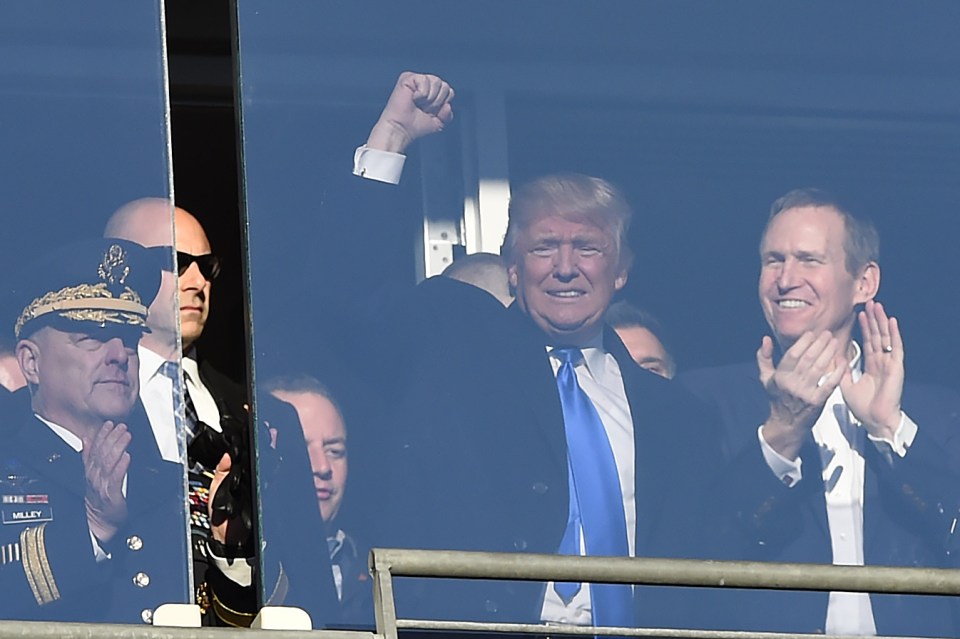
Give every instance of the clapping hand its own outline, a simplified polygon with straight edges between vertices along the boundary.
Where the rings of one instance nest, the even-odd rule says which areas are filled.
[[[123,483],[128,471],[131,459],[127,449],[131,441],[131,436],[124,424],[105,421],[91,439],[84,441],[82,459],[85,471],[86,485],[85,503],[88,523],[95,537],[100,541],[105,543],[110,541],[125,521],[127,517],[126,499],[123,493]]]

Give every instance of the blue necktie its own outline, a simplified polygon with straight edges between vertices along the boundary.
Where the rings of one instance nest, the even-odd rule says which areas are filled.
[[[559,348],[551,351],[562,362],[556,377],[564,420],[570,472],[570,499],[568,523],[559,550],[560,554],[580,555],[579,533],[582,529],[586,554],[592,556],[629,556],[622,494],[614,456],[608,437],[594,405],[578,383],[574,367],[583,357],[579,349]],[[633,617],[631,587],[626,585],[590,584],[593,624],[599,626],[633,626]],[[573,583],[555,583],[555,590],[568,603],[582,585]]]

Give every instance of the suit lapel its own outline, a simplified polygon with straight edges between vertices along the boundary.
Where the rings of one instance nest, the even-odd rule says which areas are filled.
[[[863,546],[864,560],[866,564],[880,563],[873,558],[882,556],[881,547],[882,535],[869,533],[885,529],[882,513],[881,490],[879,483],[879,478],[873,470],[878,463],[888,463],[881,458],[881,453],[871,444],[867,444],[864,451],[863,521]]]
[[[832,548],[830,540],[829,524],[827,515],[825,487],[823,483],[823,468],[819,448],[809,434],[800,450],[803,480],[801,488],[810,491],[814,497],[803,500],[805,507],[809,509],[810,516],[815,521],[819,532],[827,542],[828,548]]]
[[[636,555],[641,556],[656,522],[656,513],[660,513],[664,493],[655,487],[670,473],[670,469],[663,466],[667,460],[657,451],[670,450],[676,447],[667,441],[658,417],[666,410],[657,393],[652,391],[650,373],[643,370],[633,362],[620,340],[612,330],[605,329],[604,346],[615,358],[620,369],[632,421],[634,434],[634,468],[636,523]]]
[[[503,337],[508,345],[509,351],[514,354],[511,370],[511,382],[516,388],[523,389],[523,402],[536,426],[537,431],[545,442],[545,447],[554,463],[562,465],[566,470],[567,460],[567,448],[563,417],[555,376],[547,352],[546,337],[514,303],[509,310],[511,324]]]

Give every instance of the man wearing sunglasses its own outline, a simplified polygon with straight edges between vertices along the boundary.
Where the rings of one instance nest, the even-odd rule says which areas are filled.
[[[207,521],[207,501],[235,462],[238,469],[247,465],[246,457],[249,446],[245,435],[248,419],[242,387],[198,357],[197,346],[209,315],[212,283],[221,269],[199,220],[182,208],[174,207],[176,264],[169,265],[171,202],[160,198],[145,198],[125,204],[108,221],[104,235],[130,240],[164,253],[168,268],[163,271],[160,291],[150,308],[147,324],[151,332],[144,335],[139,344],[141,397],[163,458],[174,461],[181,459],[178,435],[181,418],[188,445],[195,579],[198,603],[204,612],[212,611],[217,618],[207,615],[205,623],[248,626],[256,609],[255,593],[251,585],[252,547],[249,542],[250,489],[230,480],[231,518]],[[181,342],[177,342],[177,302],[178,298]],[[246,514],[247,526],[237,525],[241,510]],[[177,413],[177,404],[183,402],[183,418]],[[214,487],[208,479],[217,470]],[[225,502],[215,499],[216,506]]]

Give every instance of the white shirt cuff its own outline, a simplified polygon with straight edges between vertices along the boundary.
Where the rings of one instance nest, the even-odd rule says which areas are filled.
[[[364,145],[357,148],[354,159],[354,175],[382,182],[393,184],[399,184],[401,178],[406,156],[402,154],[370,148]]]
[[[218,556],[212,551],[208,545],[206,550],[210,558],[219,570],[228,578],[235,583],[242,587],[248,587],[252,585],[252,570],[251,559],[243,558],[230,559]]]
[[[868,439],[873,442],[879,451],[886,454],[894,454],[901,458],[905,457],[908,449],[912,445],[918,431],[918,427],[911,418],[901,411],[901,421],[892,441],[885,438],[877,438],[868,434]]]
[[[762,425],[757,429],[757,434],[765,461],[770,469],[786,486],[791,487],[797,484],[802,478],[802,459],[798,457],[796,460],[790,460],[782,456],[769,445],[762,436]]]

